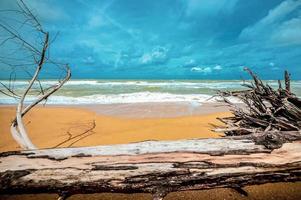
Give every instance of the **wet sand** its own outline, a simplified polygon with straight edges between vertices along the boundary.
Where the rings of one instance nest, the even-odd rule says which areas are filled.
[[[221,103],[205,103],[201,104],[195,103],[180,102],[178,103],[141,103],[129,104],[99,105],[80,105],[80,107],[88,109],[101,115],[105,115],[121,117],[132,118],[170,118],[187,116],[191,116],[211,114],[225,112],[229,112],[229,108]]]
[[[77,146],[87,146],[107,144],[115,144],[135,142],[147,140],[171,140],[193,138],[198,138],[219,137],[219,135],[211,131],[213,124],[217,125],[221,123],[216,118],[230,115],[226,108],[214,105],[204,106],[194,108],[190,105],[180,104],[143,104],[131,105],[122,104],[118,105],[82,105],[77,107],[73,106],[55,106],[39,107],[33,110],[25,119],[28,131],[34,144],[41,148]],[[169,194],[166,199],[170,200],[185,199],[250,199],[301,200],[301,183],[278,183],[276,184],[267,184],[259,186],[252,186],[244,188],[249,192],[249,197],[244,197],[229,189],[217,189],[205,191],[198,191],[174,193]],[[0,106],[0,152],[18,150],[20,149],[11,136],[9,130],[9,126],[10,122],[14,117],[15,108],[11,106]],[[69,199],[101,199],[105,200],[112,199],[117,200],[126,199],[144,200],[152,198],[147,194],[135,194],[131,195],[115,194],[97,194],[93,195],[75,195]],[[6,196],[0,195],[0,199],[56,199],[56,195],[20,195]]]

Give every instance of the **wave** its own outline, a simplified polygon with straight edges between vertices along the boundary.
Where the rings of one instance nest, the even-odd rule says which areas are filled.
[[[114,81],[92,80],[71,80],[66,83],[63,88],[66,92],[67,90],[72,91],[75,89],[79,91],[83,91],[92,90],[96,95],[100,91],[110,93],[129,93],[130,91],[135,92],[143,92],[148,91],[154,92],[155,89],[157,92],[178,93],[180,94],[184,91],[191,93],[203,93],[200,90],[204,89],[209,90],[236,89],[241,88],[241,84],[244,82],[236,81],[219,81],[221,82],[213,81],[215,82],[209,81],[152,81]],[[19,90],[23,90],[28,85],[28,81],[16,81],[13,85],[14,89]],[[47,80],[46,82],[45,80],[40,82],[44,88],[50,87],[52,85],[57,84],[57,81]],[[33,88],[37,89],[41,88],[39,84],[35,82]],[[2,81],[2,84],[9,85],[9,81]]]
[[[67,89],[70,87],[75,88],[75,87],[80,89],[81,87],[94,89],[101,88],[122,88],[127,87],[127,89],[134,88],[139,88],[144,89],[148,87],[156,87],[160,88],[164,90],[172,89],[176,88],[180,90],[183,89],[212,89],[216,90],[229,89],[242,89],[243,81],[234,80],[230,81],[211,81],[213,80],[207,81],[204,80],[200,81],[135,81],[126,81],[92,80],[69,80],[63,87]],[[28,81],[14,81],[13,85],[15,89],[20,89],[24,88],[28,85]],[[59,83],[53,80],[42,80],[41,83],[43,87],[48,87],[52,85]],[[291,85],[294,87],[301,88],[301,81],[292,81]],[[278,81],[266,81],[273,87],[278,87]],[[4,85],[9,85],[9,81],[1,81]],[[33,88],[38,88],[40,87],[36,82]]]
[[[55,95],[48,98],[47,104],[111,104],[134,103],[149,103],[170,102],[183,102],[196,103],[200,105],[203,103],[210,103],[218,101],[216,97],[212,98],[212,95],[198,94],[179,94],[161,93],[141,92],[136,93],[119,94],[105,95],[99,95],[101,94],[85,96],[77,97],[57,96]],[[17,100],[6,97],[0,97],[0,104],[15,104]],[[30,103],[35,99],[32,95],[25,99],[25,103]],[[233,97],[230,101],[235,103],[239,101]]]
[[[240,85],[244,82],[237,80],[226,81],[224,80],[175,80],[158,80],[156,81],[148,80],[72,80],[65,84],[60,90],[48,99],[47,103],[52,104],[107,104],[128,103],[151,102],[194,102],[200,104],[204,102],[211,102],[216,99],[206,101],[215,94],[217,90],[238,90],[245,89]],[[14,82],[14,89],[17,93],[21,93],[27,85],[29,83],[24,80],[19,80]],[[297,96],[301,96],[301,81],[292,81],[291,84],[293,91]],[[0,94],[0,104],[13,104],[17,102],[15,100]],[[42,83],[45,88],[48,86],[58,83],[53,80],[43,80]],[[277,81],[267,81],[274,88],[278,87]],[[32,90],[32,96],[39,89],[39,85],[35,85],[33,88],[37,90]],[[31,102],[35,98],[29,96],[26,101]],[[0,81],[8,86],[9,81]],[[233,103],[238,102],[234,99],[232,99]]]

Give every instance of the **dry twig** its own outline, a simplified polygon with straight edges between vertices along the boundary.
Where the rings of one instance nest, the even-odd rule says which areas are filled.
[[[246,68],[244,69],[250,74],[253,79],[253,82],[249,84],[243,84],[249,89],[247,90],[231,92],[219,92],[220,95],[225,103],[230,106],[233,116],[218,119],[225,124],[225,127],[219,127],[215,130],[219,132],[224,132],[226,136],[258,135],[260,133],[266,133],[265,141],[274,140],[275,145],[270,146],[271,148],[276,147],[280,147],[283,142],[285,142],[285,133],[294,131],[300,134],[301,126],[301,99],[291,92],[290,83],[290,74],[285,70],[285,88],[282,88],[281,82],[278,81],[279,88],[277,90],[272,88],[269,84],[264,84],[250,69]],[[226,99],[230,96],[238,98],[244,105],[245,109],[238,108]],[[257,141],[258,141],[258,138],[253,138]]]

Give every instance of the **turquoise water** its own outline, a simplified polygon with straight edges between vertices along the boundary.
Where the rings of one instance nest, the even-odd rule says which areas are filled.
[[[244,89],[242,81],[236,80],[199,80],[148,80],[71,80],[66,84],[48,100],[48,103],[53,104],[99,104],[122,103],[149,102],[167,102],[190,101],[195,101],[201,103],[207,100],[219,90],[240,90]],[[301,81],[291,81],[292,88],[296,95],[301,96]],[[16,92],[21,92],[26,86],[28,82],[26,81],[16,81],[13,87]],[[15,100],[0,94],[0,103],[15,103]],[[54,80],[42,80],[42,87],[46,88],[56,83]],[[272,80],[266,82],[273,87],[277,88],[278,84],[277,81],[270,81]],[[36,84],[31,94],[35,94],[35,92],[40,86]],[[29,96],[28,101],[30,101],[33,96]],[[8,84],[5,80],[1,82]]]

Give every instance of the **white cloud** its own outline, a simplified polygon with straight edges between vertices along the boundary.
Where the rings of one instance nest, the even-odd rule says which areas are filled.
[[[222,70],[222,66],[220,65],[216,65],[216,66],[212,68],[215,70]]]
[[[184,67],[192,67],[196,66],[196,61],[193,59],[189,59],[191,60],[186,61],[183,66]]]
[[[143,54],[141,58],[142,59],[140,59],[142,64],[146,64],[151,62],[152,58],[151,54],[147,53],[148,54]]]
[[[285,1],[280,4],[275,8],[269,11],[268,15],[265,17],[260,21],[261,25],[268,25],[276,22],[282,19],[288,14],[294,10],[299,6],[301,5],[301,1],[300,0],[294,1],[296,0],[289,0]]]
[[[300,8],[301,4],[301,0],[288,0],[283,2],[273,9],[269,11],[268,15],[263,18],[255,24],[244,29],[241,33],[239,37],[244,40],[266,41],[276,45],[296,44],[301,44],[301,12],[298,13],[299,16],[292,18],[290,14]]]
[[[277,70],[281,69],[277,66],[276,65],[274,62],[270,62],[269,64],[270,68],[268,69],[275,70],[273,71]]]
[[[287,21],[281,24],[277,29],[278,30],[274,32],[271,37],[271,40],[276,43],[285,45],[296,44],[301,44],[301,13],[299,17],[300,18],[295,18]]]
[[[209,74],[212,73],[212,69],[209,67],[195,67],[191,68],[192,73],[193,72],[197,72],[205,74]]]
[[[159,46],[157,46],[153,48],[151,52],[145,53],[144,53],[140,59],[140,62],[143,64],[157,63],[161,63],[167,60],[168,59],[167,52],[168,54],[168,49],[165,47]]]
[[[217,65],[213,67],[204,66],[204,67],[199,66],[193,67],[190,69],[190,71],[195,72],[197,72],[205,74],[211,74],[211,73],[219,71],[223,69],[224,68],[220,65]]]

